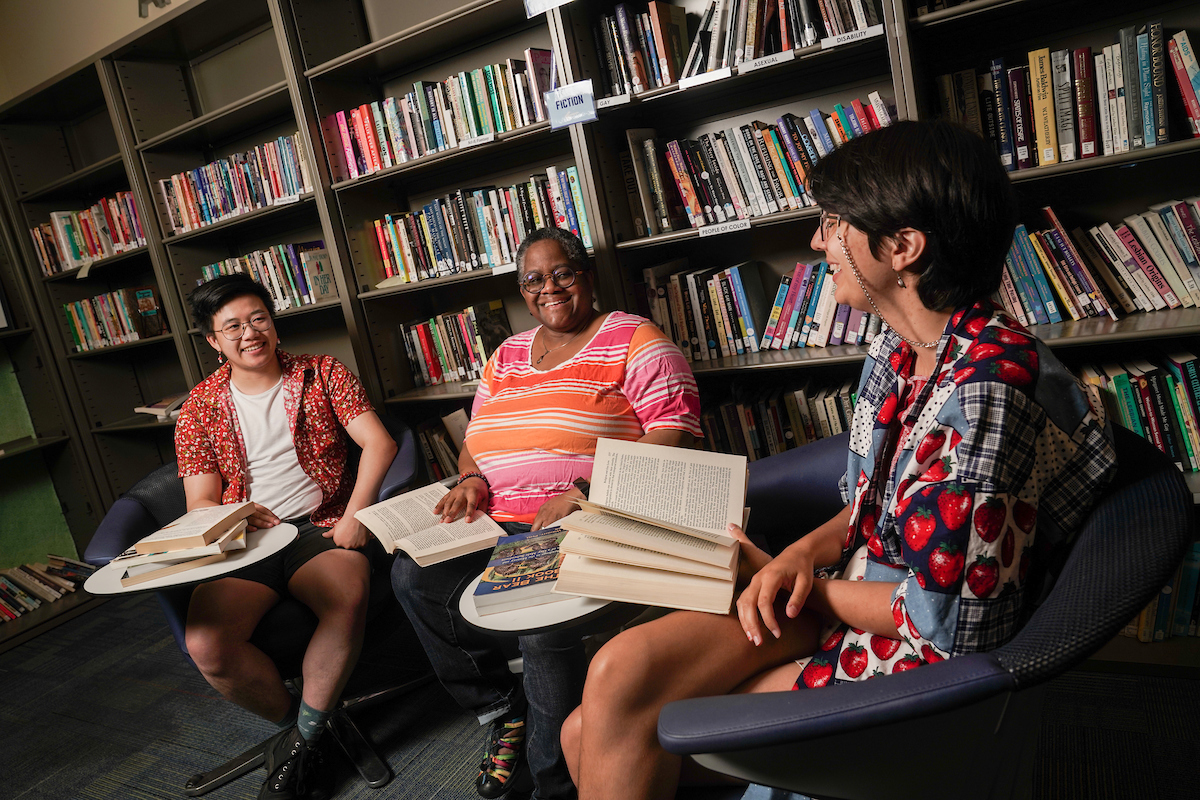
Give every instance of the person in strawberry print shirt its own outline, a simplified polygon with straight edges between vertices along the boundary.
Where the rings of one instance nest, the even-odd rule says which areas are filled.
[[[298,537],[281,552],[230,576],[198,585],[191,595],[185,636],[189,654],[208,682],[228,699],[282,727],[267,747],[268,776],[259,797],[275,800],[306,796],[326,778],[318,745],[326,722],[356,661],[363,637],[370,568],[366,545],[378,544],[352,514],[373,502],[398,448],[370,405],[360,381],[332,356],[292,355],[278,350],[270,295],[264,287],[242,273],[209,280],[189,297],[194,319],[223,365],[188,394],[175,429],[176,453],[189,509],[253,500],[249,531],[289,521],[298,528]],[[294,702],[273,662],[249,640],[260,620],[286,594],[312,609],[319,622],[303,656],[303,696]],[[363,449],[356,475],[347,469],[347,436]]]
[[[657,712],[672,700],[723,693],[815,688],[839,682],[874,679],[1005,643],[1028,617],[1048,582],[1047,570],[1063,553],[1116,468],[1111,433],[1097,397],[1091,397],[1043,345],[987,299],[998,289],[1017,214],[1008,176],[985,141],[962,126],[941,122],[900,122],[849,141],[816,164],[808,177],[811,193],[823,210],[810,245],[827,256],[838,302],[880,315],[886,324],[864,363],[852,422],[841,512],[773,557],[755,547],[735,525],[729,529],[743,543],[739,577],[746,583],[730,616],[677,612],[624,632],[603,646],[591,663],[582,703],[563,727],[564,750],[583,799],[672,797],[684,765],[656,743]]]

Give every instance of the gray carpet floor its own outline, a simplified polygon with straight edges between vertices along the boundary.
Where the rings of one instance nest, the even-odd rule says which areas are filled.
[[[0,730],[5,744],[0,759],[0,800],[92,800],[180,798],[187,777],[216,765],[269,736],[273,727],[221,699],[181,657],[152,595],[142,595],[109,602],[0,655]],[[1040,738],[1034,797],[1047,800],[1181,800],[1200,797],[1195,769],[1200,760],[1200,680],[1074,671],[1052,683]],[[486,733],[435,684],[431,684],[401,700],[360,712],[355,718],[384,754],[398,778],[382,790],[368,789],[343,763],[339,766],[337,798],[394,798],[475,800],[473,781]],[[206,795],[214,800],[255,798],[264,773],[259,771]]]

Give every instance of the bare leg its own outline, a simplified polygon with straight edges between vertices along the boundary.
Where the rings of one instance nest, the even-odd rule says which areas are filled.
[[[331,710],[336,704],[359,655],[363,638],[369,589],[369,562],[363,554],[352,550],[336,549],[320,553],[297,570],[288,585],[289,592],[318,615],[318,624],[306,650],[302,668],[303,676],[303,700],[312,708],[323,711]]]
[[[234,577],[230,577],[198,585],[194,591],[189,605],[185,639],[189,653],[208,683],[227,699],[250,711],[271,721],[278,721],[290,708],[291,700],[273,660],[249,641],[260,620],[279,600],[278,593],[263,584]]]
[[[749,643],[736,617],[682,611],[626,631],[605,645],[595,657],[589,670],[582,703],[563,727],[562,739],[568,765],[582,800],[653,798],[672,798],[680,775],[680,759],[664,751],[657,742],[657,722],[660,709],[672,700],[729,693],[751,678],[815,650],[820,622],[807,612],[792,620],[787,619],[780,603],[777,614],[783,629],[779,641],[770,637],[758,648]]]

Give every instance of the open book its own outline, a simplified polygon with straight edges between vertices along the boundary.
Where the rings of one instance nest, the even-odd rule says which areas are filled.
[[[725,529],[729,523],[743,524],[746,483],[746,457],[606,439],[598,440],[589,501],[580,501],[580,508],[557,523],[570,532],[559,547],[564,554],[555,591],[613,600],[726,614],[731,606],[737,569],[738,543]]]
[[[468,524],[463,516],[452,522],[442,524],[440,515],[434,513],[433,509],[441,498],[449,493],[449,489],[438,482],[398,496],[358,511],[354,516],[374,534],[389,554],[403,549],[421,568],[469,553],[493,548],[504,530],[488,516],[483,515]]]

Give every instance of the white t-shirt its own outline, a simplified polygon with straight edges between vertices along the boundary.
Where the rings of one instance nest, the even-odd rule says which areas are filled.
[[[246,451],[248,471],[247,480],[248,498],[264,506],[282,520],[311,515],[320,505],[324,495],[317,483],[305,473],[298,460],[286,413],[282,378],[270,389],[254,396],[241,392],[231,381],[230,388]]]

